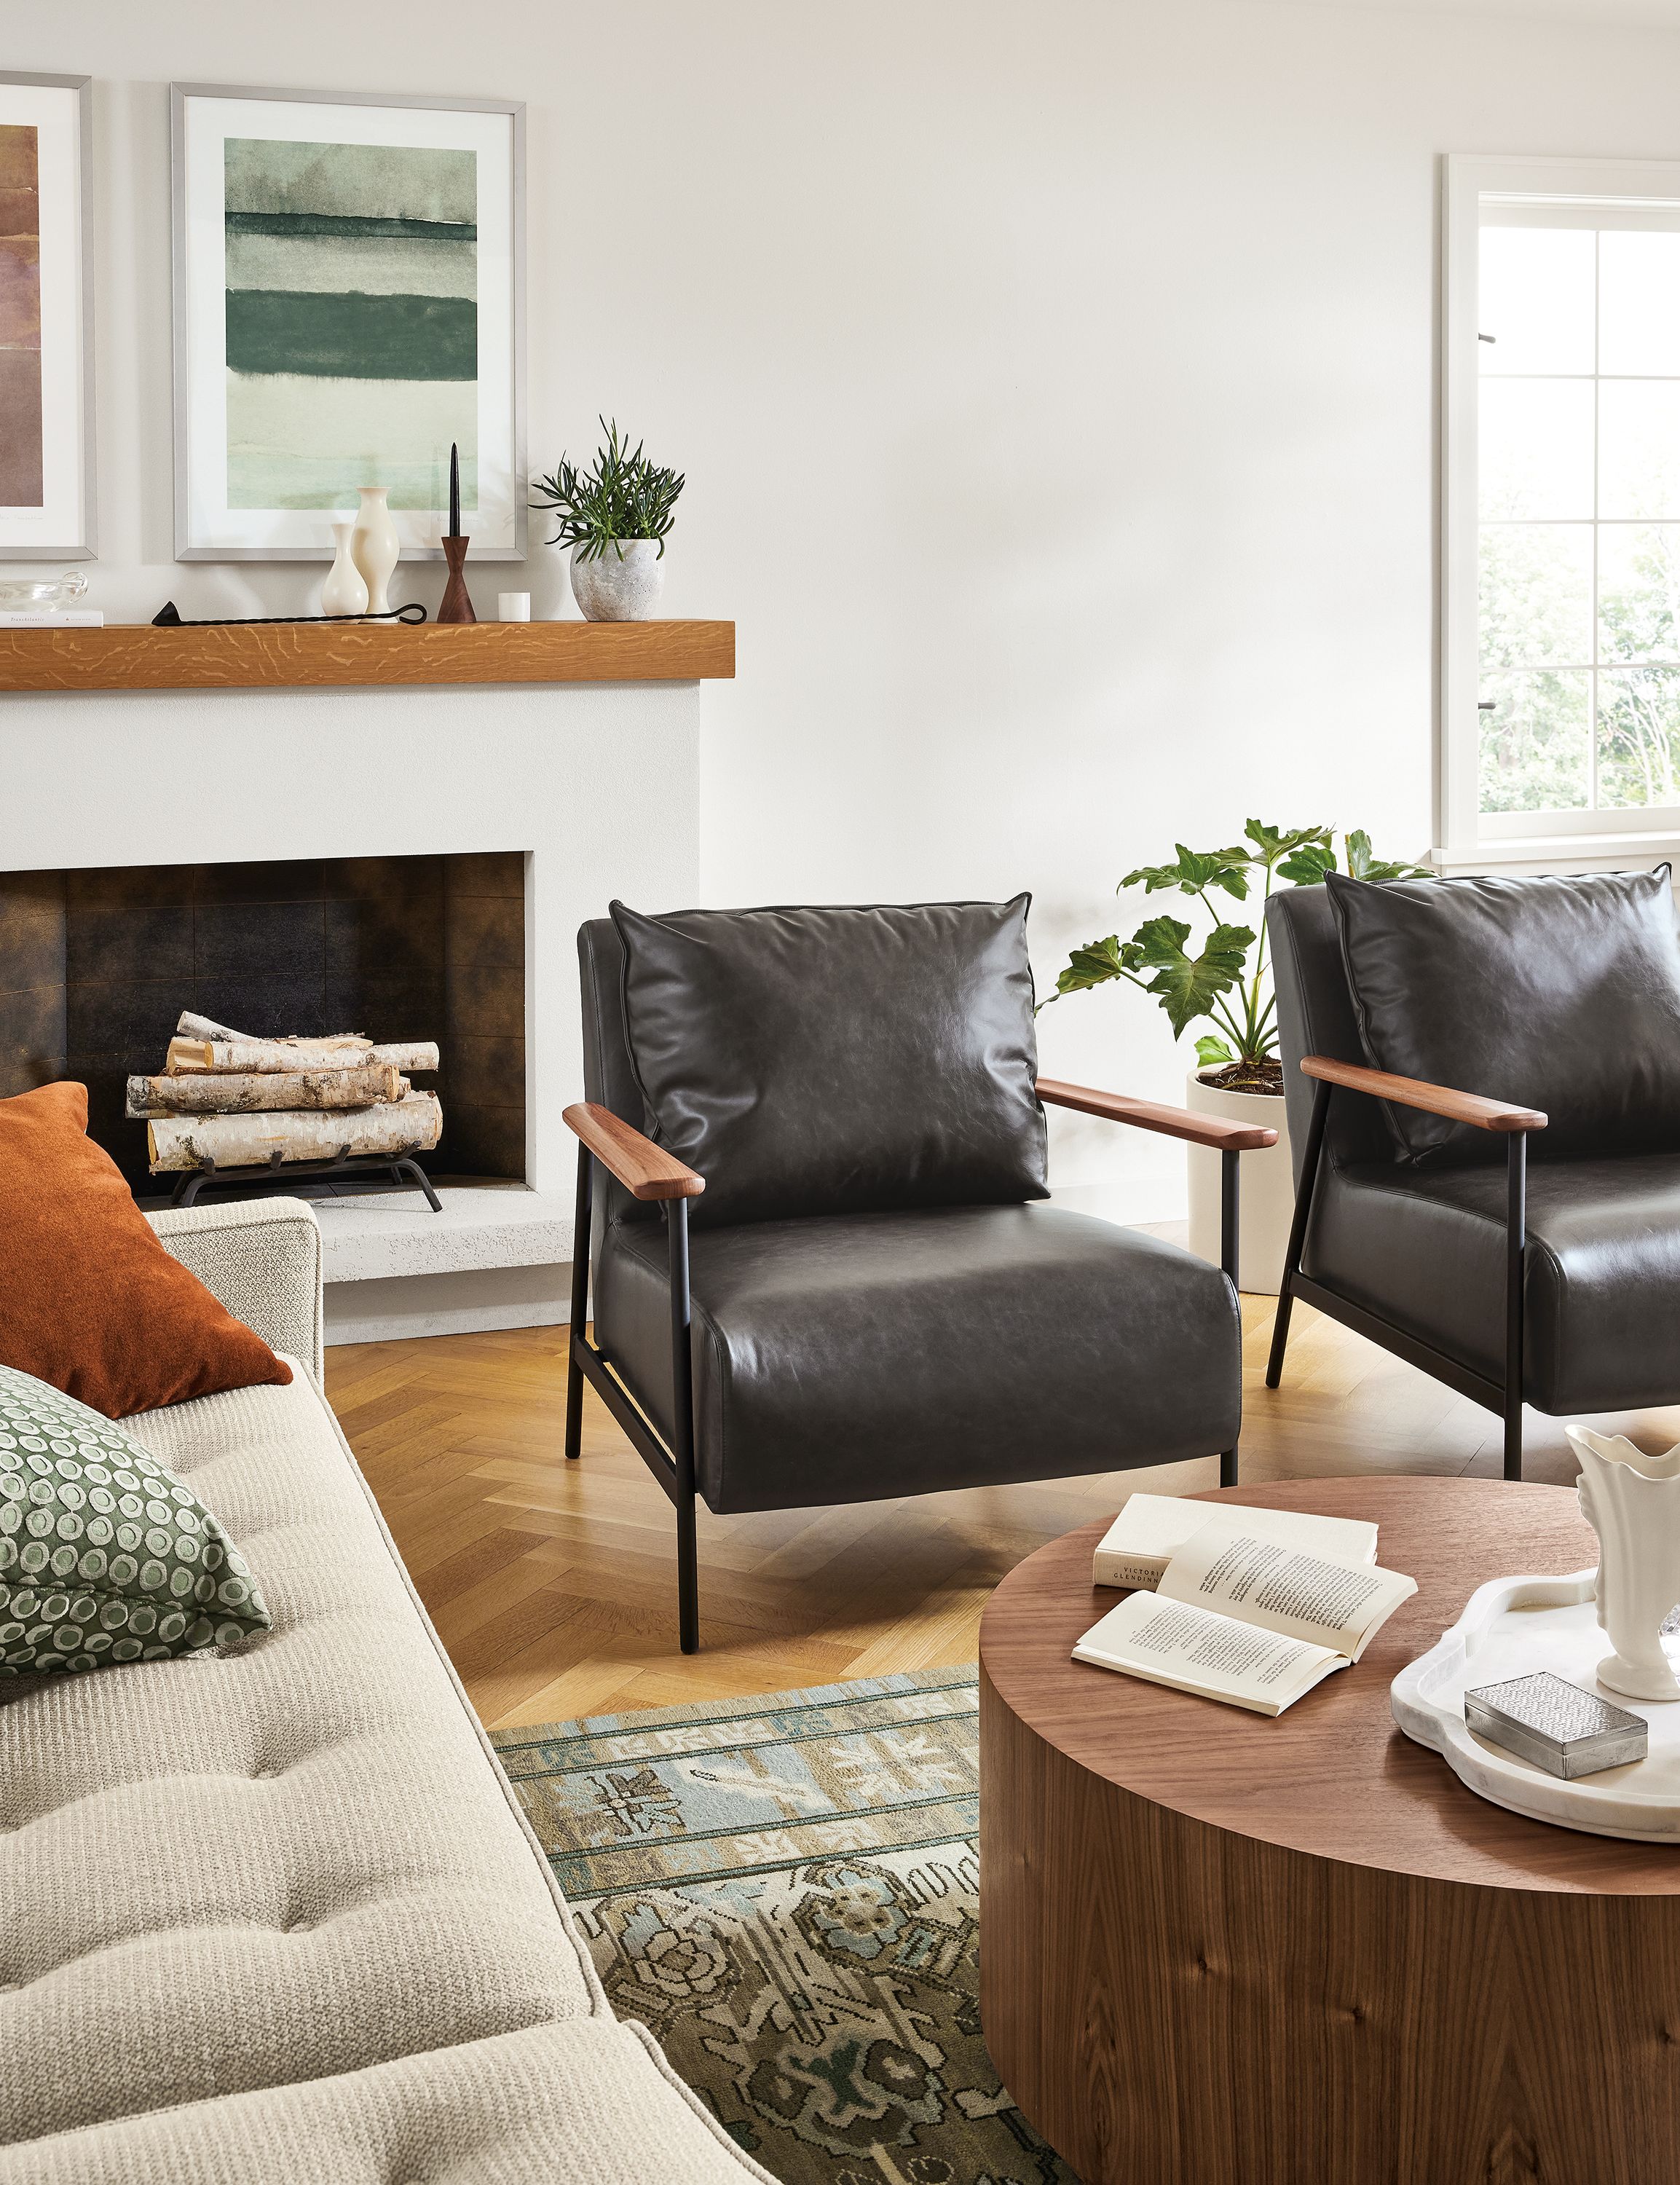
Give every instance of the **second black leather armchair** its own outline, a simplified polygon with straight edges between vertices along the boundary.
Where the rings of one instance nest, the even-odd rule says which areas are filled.
[[[1298,1205],[1267,1379],[1276,1387],[1285,1362],[1292,1298],[1298,1295],[1502,1417],[1505,1476],[1521,1477],[1523,1404],[1556,1416],[1680,1402],[1680,1100],[1660,1088],[1680,1084],[1680,974],[1666,871],[1565,880],[1424,881],[1367,891],[1393,898],[1379,928],[1391,1014],[1379,1024],[1350,975],[1351,956],[1326,887],[1302,887],[1273,897],[1269,910]],[[1461,919],[1474,937],[1450,976],[1430,942],[1407,963],[1398,912],[1421,897],[1435,927]],[[1413,1025],[1393,1014],[1401,970],[1415,974]],[[1428,1065],[1437,1075],[1427,1082],[1371,1068],[1374,1060]],[[1502,1006],[1476,1007],[1476,979],[1498,983]],[[1504,928],[1504,952],[1489,941],[1490,919]]]

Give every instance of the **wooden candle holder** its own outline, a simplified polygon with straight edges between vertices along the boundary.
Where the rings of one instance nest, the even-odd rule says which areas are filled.
[[[442,537],[441,543],[450,575],[436,618],[438,623],[474,623],[477,620],[465,582],[464,566],[469,543],[468,535],[451,534]]]

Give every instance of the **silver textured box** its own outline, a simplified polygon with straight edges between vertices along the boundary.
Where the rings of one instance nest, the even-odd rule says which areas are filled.
[[[1465,1692],[1465,1721],[1472,1731],[1555,1776],[1571,1780],[1646,1758],[1649,1729],[1644,1719],[1550,1673],[1542,1672]]]

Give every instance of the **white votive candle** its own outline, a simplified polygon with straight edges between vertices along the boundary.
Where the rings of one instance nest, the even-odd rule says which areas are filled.
[[[498,595],[499,619],[505,623],[528,623],[531,618],[531,595],[527,592],[505,592]]]

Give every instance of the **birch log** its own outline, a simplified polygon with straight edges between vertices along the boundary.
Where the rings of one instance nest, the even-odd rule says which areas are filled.
[[[178,1019],[176,1031],[178,1035],[209,1042],[246,1042],[251,1036],[188,1011],[183,1011]],[[356,1046],[366,1049],[371,1042],[358,1032],[332,1036],[326,1044]]]
[[[184,1113],[233,1113],[306,1109],[349,1109],[401,1100],[411,1087],[398,1070],[388,1065],[371,1065],[354,1069],[232,1075],[205,1072],[189,1076],[130,1076],[126,1088],[126,1114],[131,1120]]]
[[[283,1162],[330,1160],[346,1151],[353,1154],[399,1154],[434,1148],[441,1134],[441,1106],[435,1093],[412,1092],[399,1102],[350,1111],[301,1111],[156,1118],[147,1125],[152,1172],[197,1169],[212,1160],[219,1169],[267,1165],[277,1149]]]
[[[238,1075],[354,1070],[376,1065],[406,1070],[435,1071],[439,1066],[438,1049],[434,1042],[396,1042],[376,1045],[363,1041],[298,1039],[212,1041],[178,1035],[170,1042],[165,1071],[172,1077],[214,1073]]]

